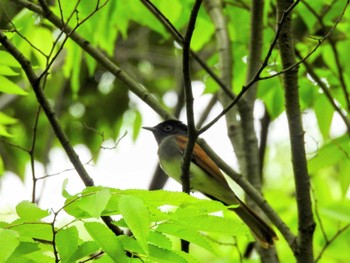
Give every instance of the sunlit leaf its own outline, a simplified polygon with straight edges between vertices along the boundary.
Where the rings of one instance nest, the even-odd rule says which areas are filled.
[[[50,215],[50,213],[46,210],[44,210],[40,208],[34,204],[28,201],[21,201],[16,207],[16,211],[18,215],[21,219],[29,221],[37,221]]]
[[[20,241],[18,239],[19,236],[17,232],[11,230],[5,229],[0,229],[0,262],[7,262],[7,260],[14,251],[16,248],[20,243]]]
[[[350,223],[350,204],[349,200],[344,200],[344,201],[336,203],[333,204],[327,207],[322,207],[321,210],[322,214],[331,218],[335,219],[339,221]]]
[[[329,136],[329,131],[331,122],[333,117],[334,111],[332,107],[326,97],[320,94],[317,99],[315,103],[314,109],[316,114],[317,119],[320,130],[323,137],[326,138]]]
[[[128,262],[125,252],[120,241],[116,235],[109,229],[108,229],[106,225],[100,223],[94,222],[88,222],[84,224],[84,225],[86,229],[95,242],[98,243],[102,250],[115,262]]]
[[[77,228],[73,226],[59,231],[58,232],[56,236],[56,243],[57,249],[59,253],[61,261],[64,262],[71,262],[70,259],[76,251],[78,248],[78,241],[79,237],[78,236],[78,232]]]
[[[18,73],[11,68],[11,67],[5,65],[1,65],[0,63],[0,75],[7,76],[16,76],[20,74]],[[1,53],[0,55],[1,57]]]
[[[147,243],[150,224],[148,211],[141,199],[131,196],[124,195],[119,200],[119,208],[122,215],[124,219],[131,231],[142,247],[147,254],[148,252],[148,247]]]
[[[0,92],[9,93],[7,94],[23,95],[27,95],[27,92],[21,88],[15,83],[11,81],[5,77],[0,75]]]

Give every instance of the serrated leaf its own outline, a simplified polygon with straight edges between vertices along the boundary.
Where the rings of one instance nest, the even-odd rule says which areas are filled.
[[[159,247],[161,247],[167,249],[172,249],[172,245],[173,245],[172,241],[165,235],[164,234],[157,231],[150,231],[149,234],[149,242]]]
[[[18,261],[22,258],[23,260],[23,256],[26,255],[36,252],[40,251],[40,249],[39,244],[33,241],[34,242],[25,242],[21,241],[20,243],[12,254],[8,260],[8,262],[20,262]]]
[[[20,243],[18,239],[19,236],[17,232],[12,230],[4,229],[0,229],[0,262],[6,262],[7,260],[10,256],[15,250]]]
[[[120,241],[116,235],[109,229],[108,229],[106,225],[96,222],[88,222],[84,224],[86,229],[90,235],[93,239],[110,258],[115,262],[128,262],[128,258],[126,257],[124,249]]]
[[[99,248],[99,247],[96,242],[92,241],[87,241],[80,245],[79,245],[77,249],[70,259],[70,262],[75,262],[78,260],[88,256],[97,252]]]
[[[123,235],[119,236],[118,237],[118,238],[122,244],[125,250],[126,250],[133,253],[140,255],[144,255],[144,251],[141,247],[139,243],[133,238],[129,236]]]
[[[22,219],[19,219],[12,223],[12,229],[16,231],[20,234],[21,237],[27,237],[31,239],[37,239],[41,240],[52,241],[53,236],[52,232],[52,228],[51,224],[42,222],[28,223],[24,223]]]
[[[199,231],[193,230],[192,226],[187,226],[176,223],[170,222],[166,223],[164,223],[159,225],[156,229],[157,231],[171,235],[198,245],[199,246],[209,251],[214,254],[218,255],[218,251],[210,244],[206,237],[202,235]]]
[[[185,258],[184,259],[180,253],[177,253],[173,250],[165,249],[154,245],[150,245],[149,247],[150,253],[150,260],[158,262],[165,262],[163,263],[170,262],[182,263],[180,262],[186,263],[188,262]]]
[[[83,192],[83,195],[78,199],[66,207],[66,211],[74,216],[79,218],[90,217],[99,218],[106,207],[111,197],[108,187],[103,189],[99,190],[94,193],[89,194]]]
[[[37,221],[50,215],[49,211],[41,209],[34,204],[28,201],[21,201],[16,207],[16,211],[19,217],[24,220],[27,221]]]
[[[79,237],[78,236],[78,232],[77,227],[73,226],[68,228],[58,231],[56,235],[56,246],[60,256],[60,258],[63,263],[66,262],[71,262],[70,259],[77,250]]]
[[[21,95],[27,95],[28,93],[17,85],[17,84],[11,81],[5,77],[0,75],[0,92],[3,92],[8,94]]]
[[[157,207],[158,206],[167,205],[165,204],[170,205],[177,206],[186,203],[197,203],[202,201],[202,200],[182,192],[174,192],[162,190],[149,191],[147,190],[129,189],[131,190],[125,190],[124,189],[123,194],[132,195],[137,197],[141,199],[147,204]]]
[[[218,233],[222,234],[235,236],[244,235],[249,235],[249,228],[244,225],[242,221],[237,218],[229,218],[210,215],[199,215],[195,216],[190,216],[179,218],[179,222],[188,226],[191,226],[193,230],[203,231],[211,233]]]
[[[124,195],[119,200],[119,209],[126,223],[144,251],[148,254],[148,236],[150,223],[148,210],[142,200],[134,196]]]

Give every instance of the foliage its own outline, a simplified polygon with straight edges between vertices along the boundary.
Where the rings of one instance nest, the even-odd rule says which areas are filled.
[[[2,228],[0,236],[3,252],[1,253],[3,262],[34,261],[39,262],[45,259],[52,261],[55,255],[63,262],[73,262],[95,256],[101,262],[139,262],[144,261],[191,262],[195,260],[189,255],[177,250],[174,241],[169,237],[173,236],[186,240],[215,254],[220,255],[217,245],[210,237],[219,234],[228,236],[233,235],[250,237],[249,231],[238,219],[231,217],[222,217],[216,212],[228,209],[219,202],[198,199],[186,194],[178,192],[135,190],[123,190],[99,187],[91,187],[76,195],[68,196],[64,208],[67,213],[73,216],[73,220],[59,227],[55,219],[62,210],[53,214],[54,218],[50,223],[45,222],[47,217],[52,214],[27,201],[20,202],[16,208],[18,219],[9,223],[2,223]],[[120,227],[130,229],[132,236],[117,236],[102,223],[98,221],[99,217],[104,215],[123,216],[114,223]],[[132,259],[126,257],[124,250],[131,254]],[[82,235],[84,228],[88,235]]]
[[[164,101],[166,94],[175,93],[181,109],[181,77],[179,63],[182,54],[170,31],[163,26],[158,16],[151,13],[144,3],[149,1],[88,1],[51,1],[50,11],[74,31],[65,34],[45,15],[30,8],[31,4],[41,10],[40,1],[29,2],[16,0],[11,3],[1,3],[0,28],[7,38],[29,61],[36,74],[41,77],[40,82],[60,124],[72,145],[85,144],[94,160],[98,159],[102,142],[110,139],[116,141],[122,127],[128,126],[133,130],[132,139],[136,141],[144,118],[137,101],[130,93],[135,91],[131,86],[140,87],[142,95],[136,94],[159,113],[154,105],[147,100],[154,96],[161,108],[168,112],[176,111]],[[245,227],[218,202],[197,199],[184,194],[161,191],[129,190],[95,187],[89,187],[75,196],[63,191],[66,202],[59,211],[51,213],[27,201],[20,202],[16,208],[18,218],[12,222],[0,222],[0,262],[74,262],[93,258],[98,262],[142,261],[181,262],[203,261],[201,251],[206,250],[213,261],[223,257],[222,262],[243,260],[240,253],[242,249],[230,237],[235,235],[245,245],[251,238]],[[314,237],[314,258],[320,262],[345,262],[350,258],[345,252],[349,247],[350,234],[349,203],[350,168],[349,161],[350,69],[347,65],[348,57],[350,12],[344,12],[347,1],[299,1],[293,11],[293,33],[298,64],[299,98],[301,109],[307,116],[314,115],[317,123],[316,138],[308,128],[305,134],[312,138],[317,147],[308,153],[308,170],[311,182],[314,217],[317,225]],[[10,170],[24,181],[27,165],[38,161],[45,166],[49,165],[49,152],[56,147],[62,148],[41,108],[22,67],[6,48],[0,45],[0,177]],[[264,196],[293,233],[298,231],[295,190],[291,183],[294,177],[290,163],[290,146],[269,138],[263,163]],[[255,101],[262,104],[270,121],[266,128],[271,130],[285,114],[285,100],[282,79],[283,69],[278,49],[272,46],[276,31],[276,4],[272,1],[265,1],[263,19],[262,61],[271,49],[271,55],[256,82],[258,86]],[[233,70],[232,91],[238,95],[247,81],[247,58],[249,54],[252,1],[222,1],[230,38]],[[199,13],[191,45],[192,49],[214,73],[221,74],[218,42],[214,40],[215,26],[204,6]],[[151,1],[180,32],[185,32],[194,1],[183,0]],[[205,83],[205,94],[217,94],[221,88],[209,72],[192,61],[192,79]],[[100,216],[113,216],[115,226],[132,231],[132,236],[117,236],[99,220]],[[281,234],[276,246],[279,258],[294,258],[291,250]],[[186,254],[176,245],[179,238],[197,245],[193,253]],[[64,213],[63,209],[73,218],[67,224],[58,220],[56,215]],[[109,72],[101,60],[117,65],[121,72]],[[84,40],[83,46],[77,44],[72,32],[78,33]],[[92,56],[89,48],[99,50],[102,58]],[[33,203],[41,197],[34,192]],[[219,210],[224,216],[216,215]]]

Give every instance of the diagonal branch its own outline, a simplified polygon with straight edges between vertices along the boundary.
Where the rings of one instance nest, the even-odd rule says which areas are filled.
[[[156,112],[165,119],[170,119],[175,117],[165,110],[162,106],[147,90],[143,85],[137,82],[133,79],[125,72],[116,65],[112,60],[107,57],[99,50],[91,45],[87,40],[82,37],[76,32],[71,32],[74,30],[67,26],[62,22],[61,18],[57,17],[54,13],[49,10],[48,12],[44,12],[40,6],[26,0],[12,0],[21,6],[22,6],[38,14],[43,16],[58,28],[67,34],[70,34],[70,38],[78,45],[87,53],[95,59],[98,63],[126,85],[129,89],[148,105]]]
[[[94,184],[93,180],[88,174],[80,160],[78,155],[70,143],[67,136],[60,125],[56,115],[49,103],[48,99],[46,97],[40,84],[40,79],[35,73],[33,69],[29,60],[10,42],[5,34],[0,30],[0,42],[3,46],[19,63],[22,67],[32,87],[37,99],[52,127],[57,137],[65,151],[71,162],[75,168],[80,177],[86,186],[93,186]],[[119,235],[123,233],[123,231],[114,225],[112,223],[112,219],[109,217],[102,217],[102,218],[108,226],[115,234]]]
[[[199,131],[199,135],[207,130],[212,126],[222,117],[235,105],[236,105],[241,98],[248,90],[251,87],[258,81],[260,80],[260,76],[263,70],[265,69],[272,54],[272,52],[275,47],[281,31],[283,25],[290,12],[296,7],[300,0],[296,0],[288,9],[284,10],[284,11],[279,19],[279,20],[276,32],[273,40],[272,41],[265,57],[262,64],[254,76],[246,85],[242,86],[242,89],[232,101],[229,105],[228,105],[211,121]]]
[[[141,0],[141,2],[145,5],[164,26],[167,30],[180,45],[184,45],[184,37],[174,26],[164,15],[151,1],[147,0]],[[221,88],[229,98],[234,99],[234,96],[230,88],[226,86],[226,85],[215,73],[195,52],[190,49],[190,53],[193,59],[197,61],[200,65],[215,81]]]

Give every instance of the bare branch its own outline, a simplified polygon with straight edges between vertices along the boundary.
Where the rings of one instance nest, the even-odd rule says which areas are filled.
[[[310,194],[310,179],[308,173],[306,155],[304,141],[304,133],[302,125],[300,105],[299,102],[298,75],[298,69],[295,68],[284,73],[284,79],[283,77],[285,103],[290,139],[292,162],[296,193],[296,199],[298,211],[298,245],[297,250],[292,250],[296,256],[297,262],[310,263],[314,261],[313,252],[313,235],[315,228],[315,223],[313,218],[312,205]],[[277,0],[277,14],[279,18],[285,16],[287,17],[281,28],[280,36],[278,40],[282,63],[283,68],[287,68],[295,64],[294,44],[292,38],[292,22],[291,14],[286,15],[285,10],[290,10],[290,8],[296,2],[283,0]]]
[[[183,159],[181,180],[182,184],[182,191],[189,194],[191,189],[190,180],[190,169],[192,154],[198,135],[195,126],[194,114],[193,105],[193,97],[191,81],[190,68],[190,47],[191,41],[195,26],[195,24],[201,4],[202,4],[202,0],[196,0],[193,6],[190,17],[188,25],[183,42],[183,70],[184,86],[186,106],[186,111],[188,127],[188,139]],[[189,241],[182,240],[181,244],[182,248],[182,251],[187,252],[189,251]]]

